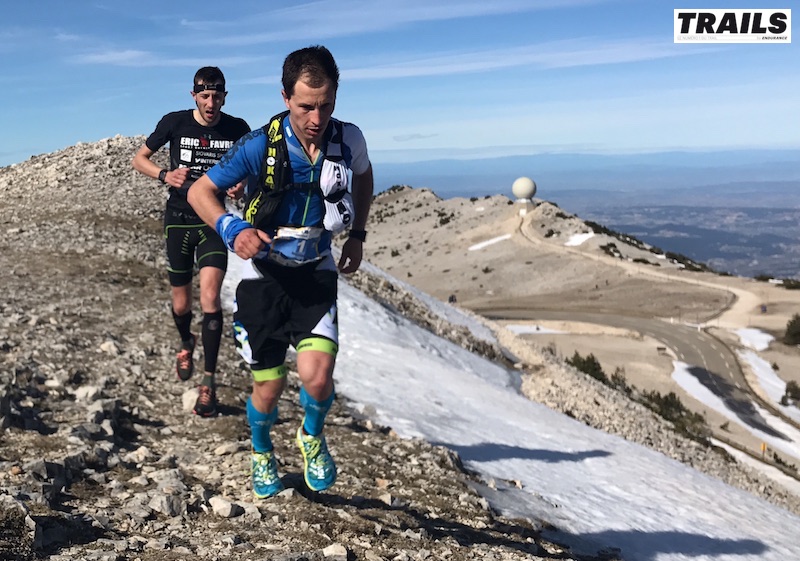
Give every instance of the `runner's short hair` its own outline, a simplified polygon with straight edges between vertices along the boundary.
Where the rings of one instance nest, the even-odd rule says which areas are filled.
[[[322,87],[326,81],[331,81],[335,92],[338,88],[339,78],[339,70],[333,56],[325,46],[315,45],[297,50],[289,54],[284,61],[282,79],[283,90],[289,98],[293,95],[295,86],[298,80],[305,78],[310,86],[316,88]]]
[[[220,84],[225,85],[225,79],[223,73],[218,67],[212,66],[207,66],[199,69],[194,76],[194,85],[201,84]]]

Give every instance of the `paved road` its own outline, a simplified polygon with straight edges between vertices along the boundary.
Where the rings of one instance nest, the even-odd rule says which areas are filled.
[[[592,313],[523,310],[516,309],[482,309],[473,311],[490,319],[498,320],[553,321],[580,322],[631,330],[660,341],[674,352],[677,360],[689,365],[688,371],[702,384],[717,396],[744,422],[754,428],[780,438],[785,436],[773,429],[755,409],[750,391],[735,355],[728,347],[704,331],[693,326],[656,319]]]

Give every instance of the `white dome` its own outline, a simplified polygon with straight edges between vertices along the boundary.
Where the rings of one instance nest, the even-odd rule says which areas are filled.
[[[519,177],[512,183],[512,192],[517,199],[531,199],[536,191],[536,185],[534,181],[527,177]]]

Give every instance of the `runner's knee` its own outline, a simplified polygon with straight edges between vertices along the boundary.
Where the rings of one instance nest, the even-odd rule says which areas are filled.
[[[221,310],[221,298],[219,290],[205,289],[201,289],[200,302],[202,311],[205,313],[215,313]]]
[[[221,309],[221,299],[220,295],[225,273],[225,270],[215,267],[204,267],[199,271],[200,289],[200,301],[202,310],[207,313],[211,312],[215,312]]]
[[[335,364],[335,357],[339,347],[331,340],[320,337],[310,337],[300,341],[296,347],[298,355],[297,360],[298,373],[301,380],[308,393],[316,399],[325,399],[333,391],[333,372]]]
[[[172,302],[172,307],[175,314],[180,315],[184,315],[190,311],[192,307],[192,297],[191,284],[187,284],[182,286],[173,286],[171,290]]]
[[[257,409],[264,411],[272,411],[277,405],[280,397],[286,385],[285,368],[283,377],[269,380],[259,381],[254,380],[252,394],[252,398]]]

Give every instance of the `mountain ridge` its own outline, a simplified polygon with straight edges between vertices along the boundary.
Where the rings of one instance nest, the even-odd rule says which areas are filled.
[[[354,471],[333,496],[315,499],[296,491],[277,503],[249,500],[242,468],[247,452],[242,412],[247,380],[228,340],[223,342],[223,416],[206,424],[175,405],[193,397],[171,378],[174,356],[166,311],[167,290],[160,227],[164,188],[132,171],[130,161],[141,139],[118,137],[72,147],[0,170],[0,187],[5,203],[0,275],[9,300],[2,303],[3,377],[0,387],[0,416],[3,422],[0,517],[14,532],[0,536],[25,560],[43,553],[64,559],[100,554],[137,557],[145,561],[190,555],[241,558],[240,544],[268,544],[283,560],[362,556],[369,560],[430,555],[459,561],[493,556],[505,560],[540,558],[589,559],[542,538],[536,521],[510,521],[493,512],[469,485],[471,475],[459,471],[457,455],[423,442],[401,440],[339,403],[331,418],[336,450]],[[515,352],[528,382],[545,392],[544,403],[590,424],[641,442],[794,512],[800,512],[800,501],[753,473],[675,434],[664,420],[491,323],[504,347]],[[475,231],[459,230],[454,208],[421,190],[413,194],[430,215],[404,232],[377,198],[367,258],[393,258],[385,239],[393,235],[410,265],[415,254],[438,259],[437,243],[445,237],[479,243],[496,235],[497,224],[481,215]],[[362,271],[345,281],[430,329],[481,355],[508,362],[506,354],[433,314],[400,284]],[[582,232],[585,225],[552,205],[539,205],[544,218],[556,224],[552,242]],[[300,413],[292,404],[297,380],[291,375],[292,388],[283,405],[287,420],[276,428],[276,442],[286,445]],[[512,230],[516,222],[513,202],[496,197],[489,201],[502,227]],[[716,292],[698,289],[697,313],[712,314]],[[486,290],[459,291],[459,302],[486,301]],[[380,462],[376,472],[356,470],[368,452]],[[492,279],[493,272],[472,266],[468,274]],[[404,458],[418,469],[385,461],[392,457]],[[625,287],[624,275],[605,277]],[[615,559],[613,555],[599,553],[590,559]],[[493,266],[484,256],[478,261],[484,268]],[[585,406],[599,399],[606,407]],[[612,417],[602,415],[602,408],[616,412]],[[539,300],[549,297],[542,285]]]

